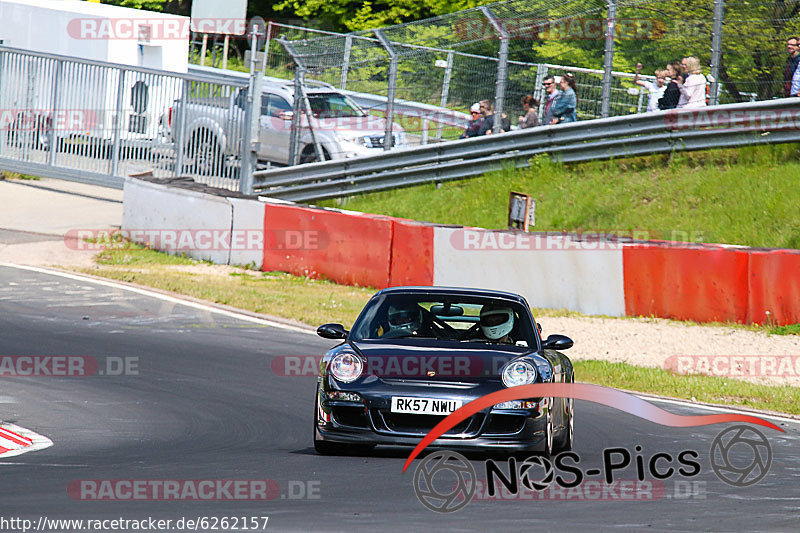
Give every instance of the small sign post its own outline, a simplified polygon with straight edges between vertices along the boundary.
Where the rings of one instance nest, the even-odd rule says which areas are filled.
[[[511,191],[509,197],[508,220],[508,229],[521,229],[527,232],[530,226],[535,226],[535,200],[530,195]]]

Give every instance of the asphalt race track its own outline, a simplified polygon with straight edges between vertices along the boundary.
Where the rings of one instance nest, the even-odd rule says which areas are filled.
[[[0,460],[0,513],[1,517],[99,519],[269,517],[267,531],[428,531],[513,531],[550,529],[644,531],[797,531],[800,507],[800,423],[776,422],[786,434],[759,427],[769,440],[774,458],[767,477],[750,487],[734,487],[722,482],[711,469],[708,449],[724,425],[680,429],[661,426],[594,403],[576,402],[576,450],[586,468],[601,466],[603,448],[641,446],[645,462],[655,452],[699,451],[700,475],[665,479],[665,493],[659,499],[640,501],[599,499],[474,501],[456,513],[436,514],[422,505],[413,491],[413,466],[404,475],[401,468],[410,450],[385,448],[363,456],[321,457],[314,452],[311,439],[315,377],[278,376],[269,365],[275,356],[322,354],[332,343],[306,333],[267,326],[125,290],[53,275],[0,266],[0,355],[91,356],[100,363],[98,374],[84,377],[0,377],[0,418],[51,438],[53,447]],[[276,480],[281,494],[270,501],[85,501],[67,492],[71,481],[118,480]],[[125,360],[134,366],[126,376],[99,375],[109,362]],[[706,410],[661,403],[662,408],[682,414],[709,414]],[[617,474],[617,479],[636,479],[635,464]],[[485,478],[482,457],[470,455],[480,478]]]

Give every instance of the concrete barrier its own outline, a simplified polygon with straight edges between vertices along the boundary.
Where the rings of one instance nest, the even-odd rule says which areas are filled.
[[[392,237],[392,220],[387,217],[373,217],[363,214],[324,209],[305,207],[282,203],[267,203],[264,217],[265,239],[263,269],[286,271],[296,275],[326,278],[339,283],[380,288],[388,287]]]
[[[749,253],[748,290],[748,321],[762,324],[767,323],[782,325],[800,323],[800,251],[792,250],[770,250],[766,251],[756,250]]]
[[[392,236],[390,274],[389,286],[405,286],[414,285],[423,286],[434,285],[434,227],[428,224],[402,219],[394,219]]]
[[[743,322],[747,321],[748,295],[748,250],[716,246],[678,246],[674,244],[662,244],[626,246],[624,250],[624,280],[625,310],[628,315],[654,316],[703,322],[720,321]]]
[[[265,203],[251,199],[227,198],[232,207],[232,243],[229,260],[230,265],[251,265],[260,270],[263,264],[264,234],[264,221]]]
[[[195,191],[172,187],[132,178],[126,178],[124,188],[123,218],[122,229],[130,233],[133,241],[173,254],[184,253],[193,258],[227,265],[230,257],[230,233],[232,217],[232,205],[226,198]]]
[[[516,235],[508,232],[489,232],[488,230],[436,227],[434,233],[434,285],[468,286],[509,291],[523,295],[532,307],[567,309],[585,313],[621,316],[625,311],[625,298],[623,290],[623,261],[621,248],[600,250],[564,249],[543,249],[515,244]],[[475,248],[464,243],[474,242],[472,233],[464,236],[463,231],[479,232],[480,239]],[[494,241],[484,238],[485,233],[494,234]],[[487,240],[497,245],[486,244]]]

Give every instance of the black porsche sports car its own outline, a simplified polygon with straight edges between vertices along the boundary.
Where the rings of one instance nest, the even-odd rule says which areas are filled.
[[[574,372],[570,359],[558,351],[572,347],[572,340],[562,335],[551,335],[544,341],[524,297],[501,291],[439,287],[397,287],[379,291],[369,300],[349,332],[341,324],[324,324],[316,332],[324,338],[344,340],[325,354],[318,375],[314,419],[314,446],[321,455],[369,450],[376,445],[415,445],[444,417],[471,401],[506,387],[546,382],[574,383]],[[432,446],[452,448],[500,449],[511,451],[535,450],[547,454],[572,449],[574,418],[572,399],[558,398],[531,398],[499,404],[474,414],[445,433]]]

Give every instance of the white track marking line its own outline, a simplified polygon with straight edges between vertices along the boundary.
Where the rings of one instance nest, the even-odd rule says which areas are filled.
[[[109,281],[93,279],[78,275],[55,271],[43,268],[5,263],[0,263],[0,266],[14,268],[67,278],[77,281],[86,282],[127,291],[146,296],[178,304],[248,322],[316,336],[315,332],[302,328],[221,309],[206,305],[154,292]]]
[[[0,458],[6,458],[44,449],[54,445],[50,439],[25,428],[9,423],[0,423],[0,446],[7,451],[0,453]],[[20,444],[9,439],[8,431],[19,436],[23,437],[22,441],[27,440],[30,444]]]

